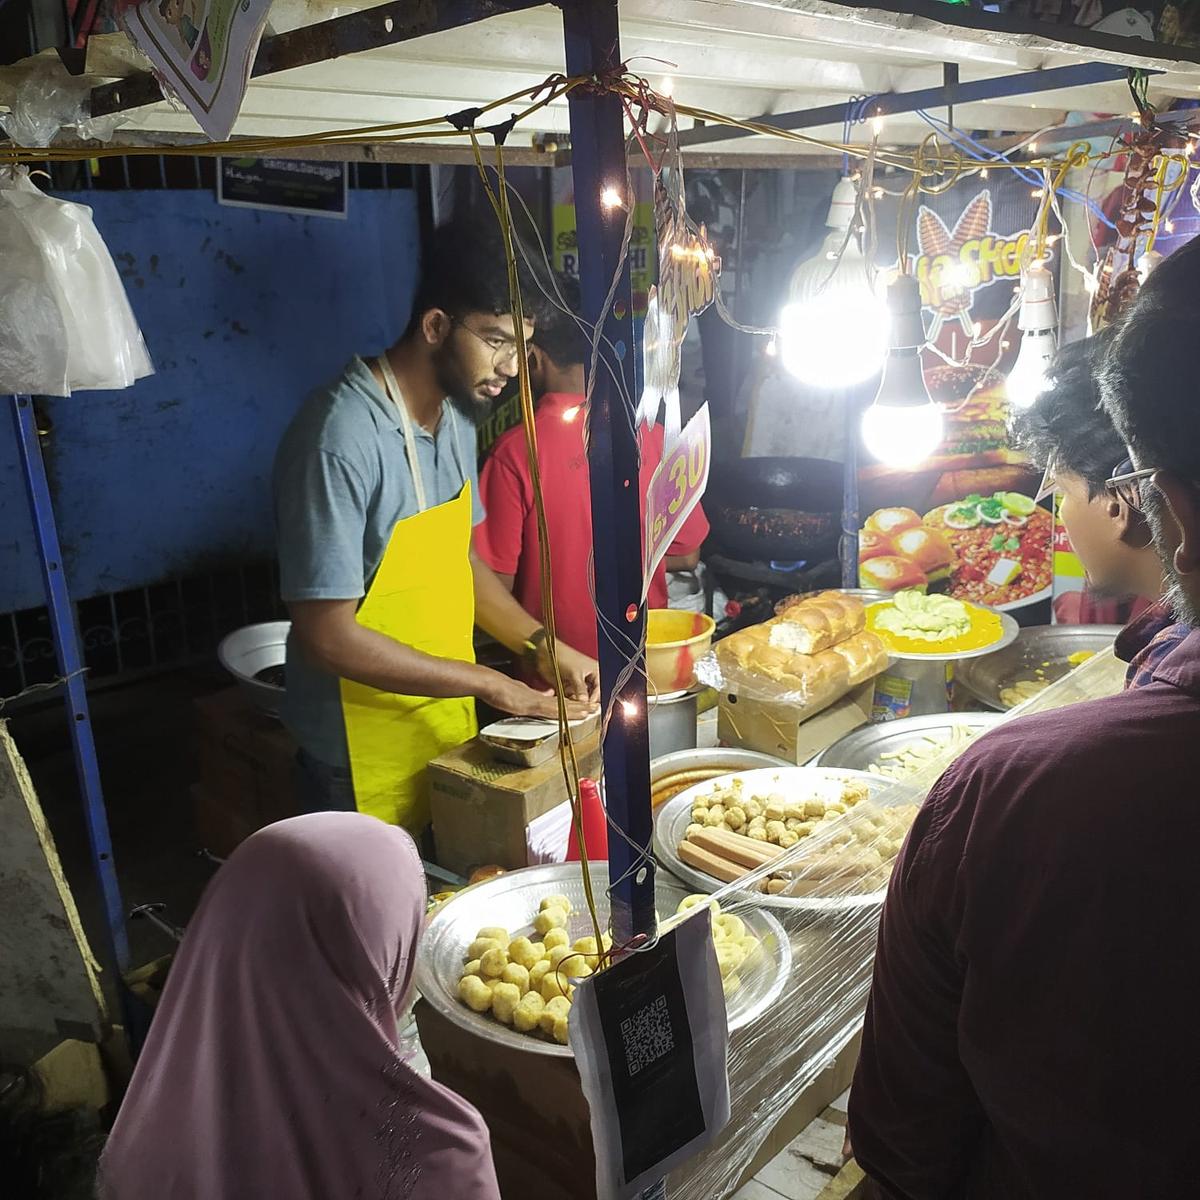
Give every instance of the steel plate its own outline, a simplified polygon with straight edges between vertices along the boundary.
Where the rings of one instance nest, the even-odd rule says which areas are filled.
[[[436,1009],[458,1025],[487,1040],[542,1054],[571,1057],[570,1048],[513,1030],[490,1017],[472,1012],[456,996],[466,950],[481,927],[504,926],[514,937],[532,932],[531,922],[543,896],[562,893],[570,898],[574,910],[568,922],[571,941],[594,933],[586,909],[581,875],[577,864],[549,864],[510,872],[463,890],[437,910],[429,922],[418,957],[415,979],[418,990]],[[737,914],[761,941],[763,951],[752,968],[739,973],[743,984],[727,1001],[729,1029],[733,1031],[749,1023],[769,1008],[781,995],[791,972],[791,944],[778,922],[768,913],[740,907]],[[656,879],[656,908],[661,918],[672,915],[689,890],[663,873]],[[598,915],[605,926],[608,920],[607,862],[591,863]]]
[[[965,726],[971,729],[986,730],[1004,719],[999,713],[947,713],[904,718],[863,727],[843,737],[814,758],[810,765],[870,772],[871,765],[879,760],[882,754],[902,752],[909,746],[923,742],[926,737],[947,737],[956,726]]]
[[[749,787],[767,788],[787,795],[789,790],[810,791],[815,780],[859,778],[865,781],[872,793],[891,782],[863,771],[808,766],[738,772],[718,780],[704,781],[672,798],[655,811],[653,846],[656,859],[669,870],[697,890],[711,893],[724,886],[723,882],[684,863],[678,853],[678,846],[684,838],[696,797],[710,790],[715,783],[727,784],[733,779],[740,779]],[[881,889],[875,892],[830,898],[777,896],[764,893],[754,901],[767,907],[824,912],[840,911],[881,903],[887,889]]]
[[[887,644],[887,639],[880,635],[890,656],[895,660],[926,662],[953,662],[966,661],[994,654],[1013,643],[1021,632],[1020,627],[1015,619],[1007,613],[982,605],[971,606],[995,614],[1001,621],[1001,636],[994,642],[984,647],[971,650],[943,653],[922,653],[910,651],[899,651]]]
[[[761,753],[734,748],[699,748],[676,751],[653,759],[650,764],[650,775],[652,784],[674,773],[702,769],[723,769],[730,773],[768,767],[785,767],[793,765],[782,759]]]
[[[1031,678],[1036,671],[1043,668],[1046,680],[1056,682],[1071,670],[1070,655],[1079,651],[1102,651],[1111,645],[1122,627],[1114,625],[1044,625],[1022,629],[1011,645],[955,669],[955,683],[980,702],[995,710],[1006,711],[1008,707],[1000,699],[1000,691],[1023,679]]]

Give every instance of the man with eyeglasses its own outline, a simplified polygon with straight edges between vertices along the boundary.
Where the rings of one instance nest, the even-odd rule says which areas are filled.
[[[1108,1200],[1186,1196],[1196,1192],[1195,1143],[1200,1120],[1197,931],[1200,927],[1200,892],[1195,885],[1200,827],[1200,417],[1194,366],[1200,318],[1200,242],[1192,242],[1155,270],[1117,333],[1098,373],[1104,404],[1132,458],[1131,468],[1105,481],[1117,499],[1145,514],[1169,585],[1167,599],[1191,631],[1155,666],[1145,686],[1003,723],[972,744],[931,789],[897,859],[884,905],[861,1054],[849,1105],[849,1129],[855,1155],[880,1195],[903,1200],[1069,1198]]]
[[[1114,463],[1125,454],[1125,448],[1110,418],[1099,406],[1099,393],[1094,373],[1111,336],[1106,332],[1065,346],[1059,352],[1048,374],[1047,385],[1032,407],[1015,416],[1013,440],[1046,473],[1039,497],[1058,491],[1062,497],[1059,513],[1074,551],[1084,566],[1090,588],[1097,596],[1118,599],[1141,597],[1149,600],[1116,639],[1115,652],[1128,664],[1126,687],[1149,683],[1155,666],[1190,630],[1177,621],[1161,598],[1164,588],[1161,564],[1140,508],[1131,503],[1127,488],[1119,494],[1108,486]]]
[[[474,623],[551,678],[544,631],[471,548],[471,530],[484,519],[477,476],[475,424],[518,370],[519,347],[504,251],[497,231],[460,223],[439,228],[426,246],[410,321],[402,337],[378,359],[353,358],[338,381],[308,399],[283,437],[275,462],[274,494],[282,595],[291,616],[283,720],[297,740],[301,801],[306,809],[357,809],[419,832],[429,820],[423,777],[428,760],[475,735],[474,699],[513,714],[557,718],[556,698],[474,662],[472,638]],[[566,645],[558,645],[558,662],[572,718],[587,714],[598,698],[598,665]]]

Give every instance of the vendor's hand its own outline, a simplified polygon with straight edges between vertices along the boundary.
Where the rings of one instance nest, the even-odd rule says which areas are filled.
[[[558,721],[558,702],[553,692],[540,692],[497,672],[494,681],[479,693],[479,698],[499,710],[516,716],[539,717]],[[566,699],[566,711],[568,720],[577,720],[588,716],[594,711],[595,705],[588,702]]]
[[[600,695],[598,662],[560,642],[556,644],[559,671],[566,696],[570,699],[588,702],[593,707],[598,704]],[[547,643],[543,640],[538,647],[536,666],[539,674],[548,684],[553,685],[554,673]]]

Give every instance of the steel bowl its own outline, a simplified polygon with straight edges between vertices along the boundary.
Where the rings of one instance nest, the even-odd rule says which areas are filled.
[[[809,765],[872,772],[872,767],[884,753],[901,752],[910,746],[919,744],[927,738],[948,736],[957,725],[978,731],[989,729],[1004,719],[1000,713],[944,713],[898,719],[867,726],[849,733],[816,756]]]
[[[1122,627],[1114,625],[1046,625],[1023,628],[1011,644],[985,656],[960,663],[955,668],[955,686],[993,710],[1006,711],[1009,706],[1000,699],[1000,692],[1021,680],[1033,678],[1038,671],[1049,682],[1055,682],[1073,669],[1068,657],[1079,651],[1099,652],[1111,646]]]
[[[234,678],[238,685],[254,704],[269,715],[277,716],[285,694],[285,687],[259,678],[260,674],[273,668],[282,668],[286,659],[286,644],[291,625],[290,621],[275,621],[246,626],[228,635],[221,641],[217,652],[220,663]]]
[[[516,1031],[487,1015],[476,1014],[457,998],[457,987],[468,947],[482,926],[505,926],[514,937],[531,931],[531,923],[543,897],[553,894],[567,894],[573,908],[568,931],[572,940],[593,934],[586,908],[579,863],[539,865],[514,871],[467,888],[439,907],[430,918],[418,954],[415,981],[419,993],[450,1021],[481,1038],[536,1053],[560,1057],[572,1057],[569,1047]],[[775,917],[753,907],[736,910],[750,931],[762,941],[762,953],[741,976],[742,986],[727,998],[728,1029],[734,1031],[758,1018],[780,999],[791,973],[791,943]],[[689,890],[661,870],[655,880],[656,909],[661,919],[673,914]],[[605,929],[609,922],[608,863],[594,861],[590,864],[595,892],[597,916]]]

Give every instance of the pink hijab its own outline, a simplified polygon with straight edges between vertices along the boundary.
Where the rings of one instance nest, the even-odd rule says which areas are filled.
[[[203,897],[175,963],[101,1163],[100,1196],[107,1200],[285,1200],[500,1200],[487,1130],[477,1111],[452,1092],[410,1070],[397,1049],[397,1013],[409,992],[425,910],[424,876],[414,844],[405,833],[366,815],[329,812],[282,821],[254,834],[229,858]]]

